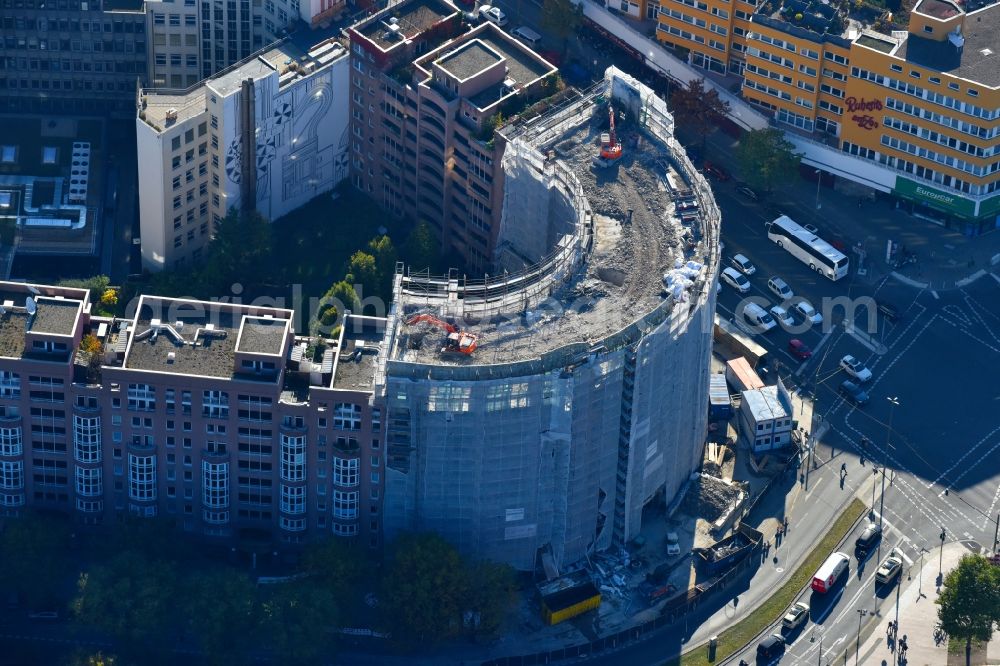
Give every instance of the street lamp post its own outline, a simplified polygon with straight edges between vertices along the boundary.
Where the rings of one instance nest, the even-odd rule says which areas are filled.
[[[902,574],[901,572],[896,584],[895,617],[895,634],[898,635],[899,611],[899,607],[900,589],[902,585]],[[893,649],[893,666],[897,666],[897,661],[898,649]],[[894,635],[893,639],[895,642],[896,638]]]
[[[925,548],[921,546],[920,553],[920,562],[918,580],[918,594],[921,598],[923,596],[922,589],[922,566],[924,553],[927,552]]]
[[[862,620],[868,613],[867,609],[856,609],[859,615],[859,621],[857,638],[856,649],[856,666],[859,662],[860,642],[860,635]]]
[[[821,209],[821,205],[819,201],[819,197],[821,181],[821,170],[817,169],[816,168],[815,173],[817,177],[816,203],[816,208],[817,210]]]
[[[943,574],[943,548],[946,537],[946,532],[944,527],[942,525],[941,531],[939,537],[941,541],[941,548],[939,554],[939,572],[938,579],[940,580]]]

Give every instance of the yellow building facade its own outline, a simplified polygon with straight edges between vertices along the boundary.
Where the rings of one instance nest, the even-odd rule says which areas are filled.
[[[912,10],[906,34],[884,35],[819,0],[787,0],[776,10],[763,6],[747,21],[728,11],[743,3],[718,0],[662,0],[657,35],[666,45],[689,50],[688,62],[716,73],[743,73],[742,98],[768,112],[782,125],[793,127],[845,152],[893,170],[884,186],[914,212],[975,234],[997,227],[1000,204],[1000,4],[967,13],[950,0],[920,0]]]

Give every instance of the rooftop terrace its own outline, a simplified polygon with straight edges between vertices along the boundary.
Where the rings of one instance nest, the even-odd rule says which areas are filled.
[[[419,35],[449,17],[458,13],[457,7],[443,0],[410,0],[393,6],[354,27],[357,32],[370,40],[383,50],[387,50]],[[399,26],[394,28],[389,26]]]
[[[28,320],[28,314],[23,310],[17,311],[6,310],[0,317],[0,357],[13,358],[20,358],[24,353],[25,333]]]

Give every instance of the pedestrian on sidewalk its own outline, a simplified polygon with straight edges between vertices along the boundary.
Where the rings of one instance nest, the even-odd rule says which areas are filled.
[[[788,527],[789,522],[787,516],[783,518],[783,533],[787,533]]]

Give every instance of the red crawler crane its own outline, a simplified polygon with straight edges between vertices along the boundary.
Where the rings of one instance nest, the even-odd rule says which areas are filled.
[[[455,352],[470,355],[477,350],[478,342],[478,335],[462,331],[453,325],[429,314],[424,313],[415,315],[406,320],[406,325],[414,325],[423,322],[444,330],[448,333],[446,347],[441,351],[448,352]]]
[[[616,135],[615,120],[615,114],[613,105],[609,104],[609,133],[607,136],[608,141],[602,141],[602,145],[600,153],[600,157],[605,160],[612,161],[619,160],[622,156],[622,146]]]

